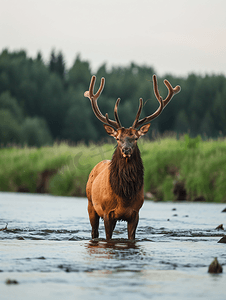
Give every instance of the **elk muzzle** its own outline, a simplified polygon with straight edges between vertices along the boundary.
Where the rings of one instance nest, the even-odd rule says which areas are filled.
[[[132,148],[130,147],[124,147],[124,149],[123,147],[121,151],[123,156],[124,157],[126,158],[131,156],[132,154]]]

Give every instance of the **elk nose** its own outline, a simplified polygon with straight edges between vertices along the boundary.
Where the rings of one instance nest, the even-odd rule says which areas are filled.
[[[122,149],[122,152],[126,155],[132,154],[131,153],[131,148],[126,147]]]

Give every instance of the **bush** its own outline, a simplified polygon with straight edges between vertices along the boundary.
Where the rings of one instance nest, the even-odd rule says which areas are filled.
[[[8,144],[18,144],[20,141],[21,134],[20,129],[20,125],[9,110],[5,109],[1,109],[0,112],[0,143],[2,146],[6,146]]]
[[[47,145],[51,145],[53,142],[53,140],[47,124],[45,120],[41,118],[36,117],[34,118],[26,118],[22,126],[21,131],[22,143],[28,146],[38,146],[38,147]]]

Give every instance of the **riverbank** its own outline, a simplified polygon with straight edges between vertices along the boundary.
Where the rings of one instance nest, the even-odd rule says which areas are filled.
[[[186,200],[193,201],[226,202],[226,193],[225,189],[226,175],[226,139],[202,141],[199,137],[192,139],[187,134],[179,140],[173,137],[169,137],[150,141],[141,140],[139,145],[145,169],[144,188],[146,197],[155,200]],[[30,148],[19,148],[15,147],[11,148],[0,149],[0,191],[24,192],[37,193],[49,193],[54,195],[67,196],[85,196],[85,188],[89,173],[94,166],[100,161],[104,159],[111,159],[116,144],[109,144],[99,145],[91,144],[88,146],[82,144],[72,147],[65,143],[56,144],[52,147]]]

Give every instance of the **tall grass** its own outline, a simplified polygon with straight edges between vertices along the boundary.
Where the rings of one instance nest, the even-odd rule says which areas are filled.
[[[183,183],[187,193],[187,200],[204,199],[211,202],[226,202],[226,191],[225,187],[226,179],[226,139],[202,141],[200,137],[193,139],[186,135],[178,141],[175,137],[169,137],[156,140],[152,142],[143,140],[140,141],[139,146],[144,164],[145,169],[144,184],[144,188],[145,192],[151,192],[155,200],[175,200],[174,187],[177,182]],[[54,195],[75,196],[85,196],[85,188],[88,177],[91,170],[98,162],[104,159],[111,159],[114,149],[114,144],[97,145],[93,144],[87,146],[82,144],[72,147],[65,143],[56,144],[52,147],[32,148],[20,148],[0,149],[0,191],[12,191],[27,190],[33,193],[37,191],[37,187],[40,183],[42,173],[47,170],[54,171],[48,181],[47,191]]]
[[[225,187],[226,179],[226,139],[202,141],[200,137],[192,139],[186,134],[181,140],[177,140],[174,138],[168,138],[162,139],[153,143],[145,143],[143,146],[143,159],[145,167],[145,191],[153,191],[157,198],[163,200],[170,200],[174,199],[173,188],[176,182],[183,182],[187,193],[187,200],[202,199],[212,202],[226,202],[226,191]]]
[[[114,146],[110,145],[99,146],[93,145],[88,146],[81,144],[75,147],[71,147],[65,143],[56,144],[52,147],[32,148],[22,148],[0,149],[0,191],[10,191],[27,190],[33,193],[35,192],[40,181],[40,177],[43,172],[47,170],[56,171],[54,176],[50,178],[48,189],[51,194],[58,195],[65,195],[67,196],[80,194],[81,195],[85,195],[85,185],[91,170],[101,159],[111,158]]]

